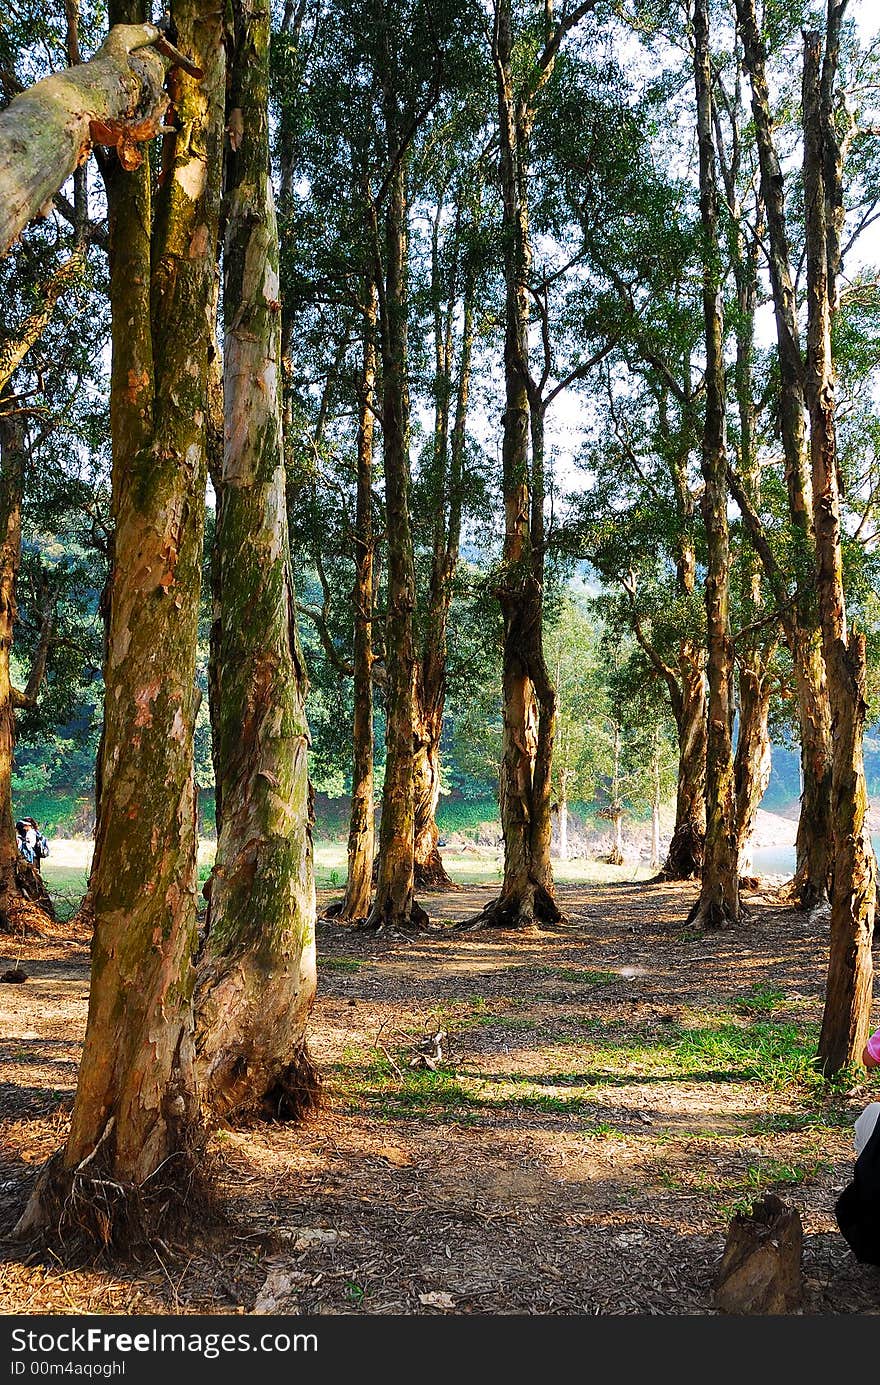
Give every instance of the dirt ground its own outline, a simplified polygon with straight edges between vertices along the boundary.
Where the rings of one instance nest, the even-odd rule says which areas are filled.
[[[309,1043],[324,1076],[324,1107],[304,1127],[267,1123],[217,1132],[213,1145],[231,1221],[197,1244],[161,1246],[139,1262],[112,1265],[14,1242],[9,1234],[40,1164],[59,1146],[67,1128],[86,1014],[89,970],[87,944],[71,938],[0,940],[0,972],[18,965],[30,976],[26,983],[0,985],[0,1312],[24,1313],[710,1314],[714,1276],[732,1211],[771,1187],[799,1210],[805,1229],[806,1314],[880,1312],[880,1271],[857,1265],[836,1227],[832,1204],[852,1172],[852,1121],[877,1092],[869,1083],[831,1093],[793,1075],[798,1042],[809,1044],[821,1015],[828,931],[755,892],[742,928],[699,936],[685,926],[693,886],[625,884],[560,888],[567,927],[529,934],[453,932],[449,923],[478,912],[491,886],[426,898],[437,931],[411,938],[365,935],[322,921],[318,927],[319,989]],[[445,1031],[437,1069],[415,1065],[437,1031]]]

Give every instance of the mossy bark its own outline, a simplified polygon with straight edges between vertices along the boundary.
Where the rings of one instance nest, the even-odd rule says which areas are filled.
[[[193,778],[193,733],[198,700],[195,673],[205,491],[206,388],[219,204],[225,61],[220,15],[206,0],[177,0],[172,11],[180,44],[204,72],[200,82],[175,69],[171,83],[178,131],[154,208],[147,168],[136,170],[111,209],[111,274],[120,295],[114,301],[111,407],[115,549],[105,684],[105,720],[97,868],[92,881],[95,917],[89,1014],[68,1141],[38,1185],[19,1229],[30,1229],[44,1221],[60,1184],[65,1208],[92,1201],[93,1179],[109,1179],[120,1189],[145,1193],[147,1180],[171,1160],[188,1160],[198,1122],[193,1064],[192,961],[196,937],[196,819]]]
[[[93,143],[113,144],[130,166],[139,160],[138,144],[155,136],[169,101],[163,85],[168,61],[153,46],[160,37],[159,29],[147,22],[115,25],[91,61],[48,77],[16,96],[0,116],[0,255],[5,254],[22,229],[46,207],[65,181],[88,156]]]
[[[196,994],[196,1072],[201,1109],[211,1121],[260,1106],[297,1066],[316,986],[314,881],[307,756],[309,740],[304,704],[306,677],[296,633],[295,604],[288,535],[281,419],[279,245],[269,167],[268,93],[270,24],[268,11],[255,11],[244,1],[236,3],[227,129],[237,132],[226,154],[224,266],[224,448],[217,502],[216,554],[219,597],[219,638],[215,661],[216,696],[215,757],[222,807],[215,863],[206,892],[209,902],[206,935],[199,955]]]
[[[806,388],[810,417],[810,450],[817,567],[817,596],[832,718],[832,782],[833,876],[828,974],[818,1057],[826,1076],[860,1060],[869,1033],[873,978],[872,946],[877,890],[877,869],[867,818],[867,794],[863,758],[863,739],[866,711],[866,636],[848,627],[844,581],[835,414],[835,389],[831,334],[839,259],[837,209],[841,206],[841,157],[834,127],[834,95],[839,27],[844,5],[831,1],[825,38],[814,30],[804,34],[803,106],[808,328]]]
[[[706,339],[706,407],[702,451],[703,494],[701,502],[707,545],[705,592],[707,632],[708,716],[706,776],[707,824],[700,897],[691,914],[691,920],[703,926],[726,927],[739,921],[740,908],[736,845],[734,779],[732,740],[732,678],[733,662],[729,620],[730,555],[727,517],[726,398],[718,239],[718,206],[713,135],[708,0],[696,0],[694,11],[694,61],[700,177],[700,205],[703,236],[703,310]]]

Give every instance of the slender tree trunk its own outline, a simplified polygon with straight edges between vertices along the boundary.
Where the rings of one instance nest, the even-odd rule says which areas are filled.
[[[794,587],[801,595],[784,626],[793,664],[797,697],[803,788],[796,849],[796,872],[788,892],[802,909],[810,911],[827,903],[831,872],[831,718],[811,576],[815,561],[806,424],[804,371],[786,215],[784,178],[776,151],[766,74],[766,54],[756,17],[754,0],[735,0],[751,86],[752,108],[761,177],[761,197],[766,211],[770,277],[775,313],[780,379],[780,419],[790,520],[794,542],[792,556]]]
[[[528,138],[534,113],[516,97],[512,67],[512,38],[509,0],[498,0],[495,54],[501,154],[500,163],[505,252],[505,404],[502,453],[505,530],[502,576],[496,588],[504,622],[502,674],[503,744],[499,797],[504,844],[504,875],[500,897],[484,909],[471,926],[529,926],[539,922],[554,924],[563,917],[555,900],[550,855],[551,825],[551,770],[557,699],[545,662],[543,646],[543,524],[544,489],[541,459],[533,452],[542,420],[530,416],[528,353],[529,283],[531,256],[527,195]],[[529,465],[530,423],[533,454]]]
[[[736,799],[736,833],[738,868],[740,878],[752,875],[752,858],[749,843],[758,809],[769,783],[772,759],[768,720],[773,685],[767,673],[767,659],[758,652],[750,651],[742,657],[739,668],[739,724],[734,766],[734,779]]]
[[[205,494],[205,416],[222,153],[225,68],[221,15],[205,0],[178,0],[172,9],[179,41],[204,72],[200,82],[175,71],[172,85],[178,135],[152,217],[149,170],[144,166],[123,183],[111,209],[111,276],[115,281],[111,421],[116,542],[105,697],[101,819],[94,887],[95,929],[89,1014],[69,1137],[40,1180],[18,1229],[91,1225],[104,1241],[131,1230],[131,1218],[155,1198],[155,1214],[180,1216],[183,1199],[195,1213],[193,1145],[200,1138],[193,1064],[192,961],[196,938],[197,841],[193,775],[193,734],[198,699],[195,672]],[[117,310],[125,297],[135,311],[120,318]]]
[[[722,310],[718,261],[718,216],[712,124],[708,0],[694,0],[694,57],[700,173],[700,201],[703,236],[703,305],[706,334],[706,412],[703,440],[702,468],[705,485],[701,504],[707,540],[707,568],[705,588],[708,655],[708,725],[706,770],[707,826],[700,896],[690,918],[703,926],[724,927],[739,921],[740,909],[736,846],[733,754],[731,739],[732,711],[732,648],[729,624],[729,584],[730,564],[727,513],[727,474]]]
[[[611,784],[611,808],[614,833],[612,848],[608,859],[610,864],[621,866],[624,862],[622,839],[622,813],[620,779],[620,764],[622,744],[621,729],[619,723],[615,723],[614,728],[612,783]]]
[[[450,433],[449,413],[452,390],[452,324],[455,302],[454,281],[444,320],[440,314],[435,325],[437,405],[435,427],[434,484],[436,511],[431,577],[422,654],[416,685],[414,776],[415,810],[415,874],[418,887],[448,890],[458,888],[446,872],[439,850],[436,814],[440,792],[440,748],[446,692],[447,636],[453,582],[459,559],[466,436],[473,349],[475,281],[469,264],[465,271],[462,329],[454,419]],[[438,272],[433,275],[439,292]]]
[[[354,607],[354,631],[352,804],[348,840],[348,867],[346,891],[338,916],[356,922],[366,919],[370,911],[375,836],[372,624],[374,601],[374,544],[372,514],[373,443],[376,372],[376,344],[375,337],[377,306],[375,285],[370,284],[367,297],[367,318],[365,327],[360,412],[357,446],[357,474]]]
[[[822,37],[817,31],[804,34],[803,112],[808,326],[806,383],[810,418],[810,446],[817,567],[817,593],[832,719],[832,781],[833,877],[828,977],[818,1055],[826,1076],[860,1060],[869,1033],[873,978],[872,945],[877,888],[877,869],[867,821],[867,795],[863,759],[863,738],[866,710],[866,658],[864,633],[847,627],[841,533],[831,328],[839,257],[839,230],[834,221],[840,186],[840,152],[835,139],[833,107],[839,25],[844,6],[837,0],[829,0],[824,60]]]
[[[559,830],[559,859],[566,863],[569,859],[568,820],[567,771],[562,770],[560,774],[560,784],[558,808]]]
[[[661,798],[661,782],[659,752],[655,750],[652,765],[652,814],[651,851],[650,866],[655,869],[660,866],[660,820]]]
[[[690,641],[681,641],[678,660],[680,697],[674,703],[679,752],[675,826],[661,873],[661,879],[682,880],[699,877],[702,870],[706,824],[706,800],[705,795],[707,732],[706,687],[703,651]]]
[[[21,417],[4,415],[0,409],[0,583],[0,930],[22,931],[39,920],[22,901],[37,902],[45,914],[54,918],[54,910],[39,871],[25,861],[18,851],[12,800],[12,777],[16,736],[15,708],[25,700],[13,685],[10,664],[17,613],[15,587],[20,563],[22,534],[22,506],[25,472],[25,442]]]
[[[196,993],[196,1076],[203,1113],[212,1121],[262,1106],[274,1115],[295,1114],[311,1102],[311,1070],[305,1050],[305,1026],[315,996],[315,900],[307,754],[309,740],[304,705],[306,678],[296,633],[295,604],[288,535],[281,417],[279,247],[269,167],[269,14],[235,4],[234,51],[228,102],[239,137],[227,152],[224,259],[224,449],[217,501],[216,538],[220,624],[215,673],[217,683],[216,768],[222,807],[215,864],[206,893],[209,901],[206,935],[199,957]]]
[[[407,325],[408,245],[406,171],[401,157],[391,180],[385,217],[385,257],[384,290],[380,298],[384,448],[388,570],[385,666],[387,677],[386,712],[386,764],[382,806],[376,895],[365,926],[372,929],[423,927],[428,916],[414,898],[414,795],[412,765],[415,662],[413,622],[415,603],[415,573],[409,506],[409,419]]]

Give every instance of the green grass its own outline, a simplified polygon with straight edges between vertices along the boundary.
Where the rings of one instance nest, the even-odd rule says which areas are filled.
[[[536,969],[539,974],[550,976],[565,982],[594,986],[618,982],[622,979],[617,972],[605,970],[596,970],[565,967],[542,966]]]
[[[318,959],[318,967],[333,971],[347,973],[357,973],[363,964],[359,959],[340,957],[331,957],[323,956]]]
[[[756,1013],[769,1013],[783,1005],[785,1001],[785,992],[780,988],[767,983],[756,983],[744,992],[734,998],[733,1002],[739,1009]]]

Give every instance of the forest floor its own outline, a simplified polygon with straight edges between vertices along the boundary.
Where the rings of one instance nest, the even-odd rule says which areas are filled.
[[[624,882],[560,887],[567,927],[519,934],[452,931],[450,921],[473,916],[491,895],[491,885],[425,898],[437,930],[412,938],[354,933],[322,920],[318,927],[319,987],[309,1042],[324,1079],[324,1107],[302,1127],[262,1122],[219,1132],[212,1141],[231,1221],[196,1244],[166,1246],[136,1262],[108,1264],[15,1242],[8,1236],[39,1166],[62,1142],[69,1119],[88,996],[88,948],[71,938],[0,940],[0,972],[18,963],[30,980],[0,987],[0,1313],[20,1313],[711,1314],[713,1280],[731,1215],[767,1189],[777,1190],[803,1216],[807,1314],[880,1313],[880,1270],[858,1265],[835,1226],[833,1201],[852,1173],[852,1122],[874,1094],[868,1081],[830,1091],[812,1071],[827,956],[827,929],[753,892],[744,926],[719,934],[696,933],[685,924],[695,887]],[[447,1030],[439,1068],[414,1067],[423,1038]]]

